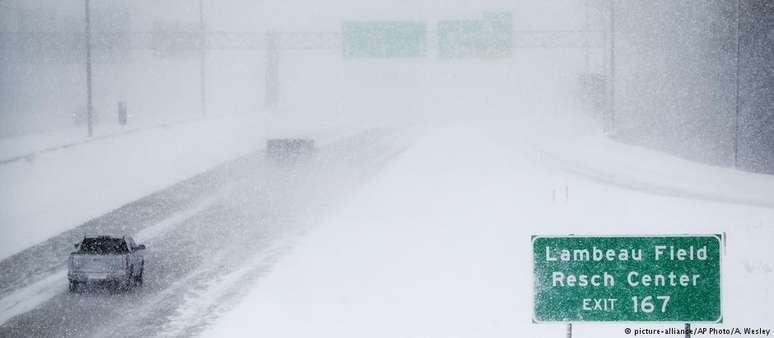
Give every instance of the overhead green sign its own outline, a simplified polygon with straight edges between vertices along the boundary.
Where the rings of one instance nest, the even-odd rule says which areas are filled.
[[[471,20],[447,20],[439,21],[437,26],[438,36],[438,56],[446,58],[465,57],[507,57],[512,55],[512,15],[508,12],[494,12],[492,13],[485,13],[481,19]]]
[[[722,322],[721,301],[721,257],[722,235],[700,235],[696,236],[615,237],[597,237],[569,236],[563,237],[533,236],[534,288],[534,322],[575,321],[668,321],[691,322]]]
[[[343,53],[345,57],[354,58],[411,58],[424,57],[426,53],[427,30],[425,24],[420,22],[392,21],[384,21],[382,22],[344,22],[343,27]]]

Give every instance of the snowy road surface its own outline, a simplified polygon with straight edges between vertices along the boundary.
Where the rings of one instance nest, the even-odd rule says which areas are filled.
[[[695,199],[692,193],[680,198],[636,189],[636,185],[603,183],[558,166],[555,161],[547,161],[532,145],[561,140],[568,133],[555,124],[548,128],[526,123],[465,123],[432,128],[376,176],[331,218],[309,232],[269,275],[255,282],[243,301],[204,332],[203,337],[253,337],[257,332],[270,337],[385,337],[565,337],[563,324],[531,324],[533,295],[531,235],[698,234],[726,233],[727,244],[722,269],[723,324],[694,323],[694,327],[730,328],[737,327],[774,327],[771,311],[774,258],[769,245],[773,237],[774,211],[770,208]],[[574,324],[573,338],[626,337],[625,328],[682,328],[683,323],[583,323]],[[671,167],[675,175],[693,173],[696,181],[716,170],[709,166],[689,165],[663,154],[654,164]],[[772,177],[740,173],[764,185],[772,184]],[[641,150],[632,147],[630,157],[646,158]],[[615,158],[621,155],[611,151],[598,159]],[[624,180],[629,172],[620,172],[618,177]],[[659,180],[653,174],[644,181]],[[650,163],[640,162],[641,171]],[[702,337],[721,337],[712,333]]]
[[[768,248],[774,213],[769,207],[737,200],[751,185],[768,186],[774,184],[769,176],[727,171],[628,148],[634,158],[660,157],[655,163],[676,177],[694,176],[692,181],[671,182],[645,160],[638,165],[640,172],[623,170],[606,160],[621,158],[613,149],[596,157],[580,153],[584,147],[573,148],[577,159],[607,163],[597,169],[614,173],[613,180],[600,180],[570,166],[572,161],[546,160],[544,143],[578,140],[574,137],[562,138],[577,126],[552,124],[552,134],[534,124],[467,123],[423,129],[421,135],[382,131],[359,134],[324,147],[318,159],[304,166],[290,167],[264,162],[258,154],[245,157],[130,204],[0,262],[0,336],[253,336],[257,331],[272,337],[543,337],[562,335],[561,325],[531,325],[530,234],[697,234],[726,233],[728,241],[723,269],[723,327],[773,325],[766,306],[774,297],[767,286],[774,282],[772,254]],[[63,273],[64,257],[78,237],[91,232],[121,231],[134,234],[148,245],[145,286],[125,293],[102,290],[68,295]],[[575,337],[620,337],[627,324],[601,325],[577,323]],[[707,191],[718,198],[702,198],[705,186],[718,177],[740,183]],[[669,185],[669,193],[661,193],[631,180]],[[753,196],[765,202],[773,199],[763,190]],[[675,327],[650,324],[641,327]]]
[[[229,163],[155,194],[134,202],[0,262],[0,336],[117,336],[190,335],[197,332],[220,311],[229,307],[254,279],[259,278],[305,229],[382,165],[398,150],[385,140],[392,134],[382,131],[370,131],[324,146],[315,159],[305,164],[289,165],[263,160],[263,154],[255,154]],[[98,288],[75,294],[68,294],[63,270],[67,252],[82,235],[97,233],[131,233],[147,245],[144,286],[124,293]]]

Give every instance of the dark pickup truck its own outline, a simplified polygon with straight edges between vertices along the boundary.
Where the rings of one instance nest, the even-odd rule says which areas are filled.
[[[143,253],[145,246],[136,244],[132,238],[127,236],[121,237],[100,236],[96,237],[86,237],[79,243],[75,244],[76,250],[70,254],[68,265],[69,288],[71,292],[77,291],[80,285],[95,283],[108,283],[112,286],[123,287],[142,285],[143,280],[144,260]]]

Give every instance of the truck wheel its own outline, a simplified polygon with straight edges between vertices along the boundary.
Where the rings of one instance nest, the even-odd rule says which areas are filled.
[[[131,288],[135,285],[135,278],[133,273],[134,272],[130,270],[125,280],[120,281],[119,286],[120,290],[127,290]]]
[[[69,282],[69,291],[70,293],[74,293],[78,291],[79,283],[79,282],[71,280]]]
[[[135,285],[140,286],[144,285],[143,284],[144,261],[141,265],[141,267],[138,275],[136,276],[135,277]]]

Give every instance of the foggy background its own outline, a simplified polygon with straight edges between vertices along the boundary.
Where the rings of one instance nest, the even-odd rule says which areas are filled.
[[[311,124],[346,122],[357,124],[402,120],[444,119],[461,114],[474,119],[488,114],[515,115],[514,104],[557,105],[567,111],[580,102],[578,93],[594,96],[598,104],[589,110],[616,139],[664,150],[685,158],[725,166],[734,166],[734,142],[738,142],[737,168],[774,173],[774,119],[772,111],[772,4],[767,1],[741,0],[739,14],[734,1],[676,1],[672,0],[616,2],[614,24],[609,1],[589,0],[450,2],[421,1],[365,3],[346,1],[311,4],[301,1],[204,1],[206,96],[204,108],[200,102],[199,1],[122,1],[92,1],[94,107],[99,124],[115,123],[117,101],[127,101],[131,125],[198,118],[205,114],[274,114],[283,118],[294,116]],[[85,111],[84,14],[83,1],[0,1],[0,137],[73,128],[73,113]],[[441,19],[476,20],[489,11],[511,13],[513,30],[548,30],[589,31],[604,39],[600,47],[582,48],[515,49],[510,57],[439,57],[431,39],[425,57],[390,59],[343,58],[340,41],[343,21],[402,20],[421,22],[432,32]],[[281,47],[278,56],[278,105],[266,110],[267,56],[264,35],[266,31],[313,33]],[[603,85],[590,93],[579,87],[582,74],[600,74]],[[614,37],[615,105],[610,107],[610,31]],[[739,18],[739,54],[737,70],[737,14]],[[736,84],[738,71],[739,107],[737,120]],[[535,80],[543,82],[540,91],[533,86]],[[174,35],[188,40],[176,44]]]

